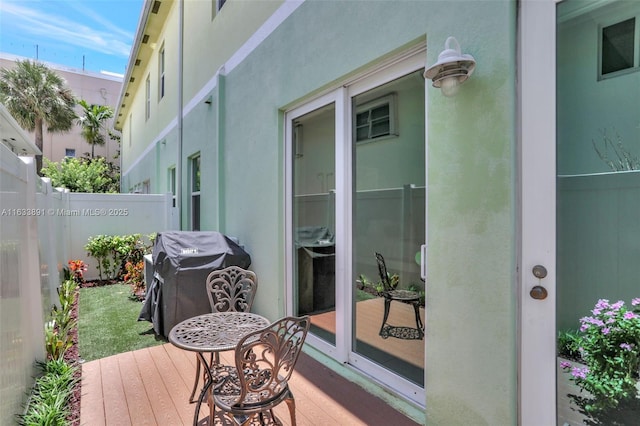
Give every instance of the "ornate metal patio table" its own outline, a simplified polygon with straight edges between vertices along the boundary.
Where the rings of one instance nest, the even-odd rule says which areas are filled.
[[[168,336],[170,343],[179,348],[197,353],[206,370],[207,378],[199,397],[194,416],[194,426],[198,426],[198,417],[201,405],[209,389],[215,382],[215,372],[216,366],[209,364],[203,354],[209,352],[219,352],[234,349],[239,341],[247,334],[261,329],[271,324],[267,319],[257,314],[241,312],[222,312],[205,314],[184,320],[173,327]]]

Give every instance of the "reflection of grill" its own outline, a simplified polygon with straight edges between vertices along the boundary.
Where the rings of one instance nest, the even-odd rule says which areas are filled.
[[[216,232],[171,231],[157,234],[153,252],[153,282],[148,286],[144,304],[138,319],[152,322],[154,331],[160,335],[166,336],[174,325],[188,318],[210,312],[211,308],[206,293],[205,283],[207,275],[212,271],[234,265],[247,269],[251,263],[251,258],[238,244],[228,237]]]
[[[298,262],[298,314],[303,314],[330,310],[335,308],[335,245],[331,233],[324,227],[306,227],[298,229],[296,242]]]

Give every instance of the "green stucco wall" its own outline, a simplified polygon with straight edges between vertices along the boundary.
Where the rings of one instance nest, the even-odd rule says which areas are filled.
[[[607,26],[634,17],[640,20],[640,2],[626,1],[613,3],[591,14],[579,16],[560,22],[558,34],[558,78],[557,82],[558,98],[558,150],[557,165],[559,176],[608,172],[612,170],[600,159],[593,144],[602,152],[606,152],[610,159],[617,160],[613,146],[605,147],[604,136],[608,137],[613,145],[619,143],[637,160],[640,156],[640,113],[640,100],[637,89],[640,85],[640,73],[637,68],[632,72],[598,80],[599,26]],[[560,5],[558,11],[561,19],[564,11],[576,6],[579,2],[568,2]],[[635,35],[637,44],[637,31]]]
[[[455,35],[463,47],[470,50],[479,62],[476,73],[455,99],[443,98],[437,90],[431,90],[428,101],[429,173],[429,275],[428,284],[426,358],[427,419],[429,424],[516,424],[516,347],[514,195],[515,71],[515,3],[509,2],[311,2],[306,2],[227,77],[224,130],[224,160],[220,165],[225,181],[220,204],[223,229],[240,236],[254,255],[253,267],[261,273],[261,287],[279,299],[258,298],[255,308],[271,317],[284,314],[284,262],[271,253],[284,253],[284,164],[282,118],[279,109],[310,94],[397,49],[426,35],[429,47],[428,62],[433,64],[448,35]],[[243,173],[233,172],[242,163]]]
[[[508,425],[517,424],[516,341],[515,132],[516,124],[515,79],[516,5],[514,1],[309,1],[303,3],[232,71],[221,77],[212,92],[211,106],[202,102],[192,109],[184,121],[183,159],[198,151],[202,156],[202,229],[214,229],[239,238],[252,257],[252,267],[260,276],[260,291],[253,308],[271,319],[285,314],[285,199],[284,110],[359,71],[379,63],[391,53],[427,41],[428,49],[425,63],[434,64],[447,36],[456,36],[464,51],[473,54],[479,64],[473,76],[454,98],[446,98],[430,87],[427,99],[428,179],[428,267],[426,320],[426,423],[434,425]],[[175,133],[170,131],[164,148],[158,147],[130,171],[127,179],[132,182],[149,170],[156,170],[158,182],[166,181],[166,169],[175,162]],[[271,8],[256,1],[239,1],[250,15],[252,7]],[[187,69],[192,69],[202,58],[190,54]],[[183,204],[186,200],[186,161],[183,167]],[[205,79],[194,70],[188,72],[202,84]],[[200,89],[185,81],[189,94]],[[153,187],[164,193],[167,189],[160,184]],[[236,2],[229,1],[229,13]]]

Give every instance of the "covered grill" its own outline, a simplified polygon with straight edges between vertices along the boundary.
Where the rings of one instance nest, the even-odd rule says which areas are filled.
[[[210,312],[211,308],[206,293],[205,279],[212,270],[224,268],[234,265],[246,269],[251,265],[251,257],[235,240],[218,232],[192,231],[168,231],[157,234],[153,251],[153,282],[147,285],[147,291],[143,306],[138,319],[152,322],[154,331],[159,335],[167,336],[174,325],[190,317]]]

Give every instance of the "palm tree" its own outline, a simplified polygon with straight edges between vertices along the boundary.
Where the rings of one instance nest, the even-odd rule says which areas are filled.
[[[94,158],[94,149],[95,145],[105,145],[105,137],[102,131],[105,127],[105,121],[113,117],[114,111],[110,106],[102,105],[89,104],[84,100],[80,100],[78,105],[82,106],[84,115],[79,117],[77,122],[82,128],[81,134],[85,141],[91,145],[91,158]]]
[[[66,81],[56,73],[45,65],[35,61],[25,60],[16,62],[13,68],[0,68],[0,100],[16,120],[25,130],[35,132],[35,144],[42,152],[43,146],[43,128],[46,124],[48,132],[66,132],[72,129],[76,116],[74,109],[76,101],[71,91],[66,85]],[[42,166],[42,155],[37,155],[36,160],[38,173]]]

